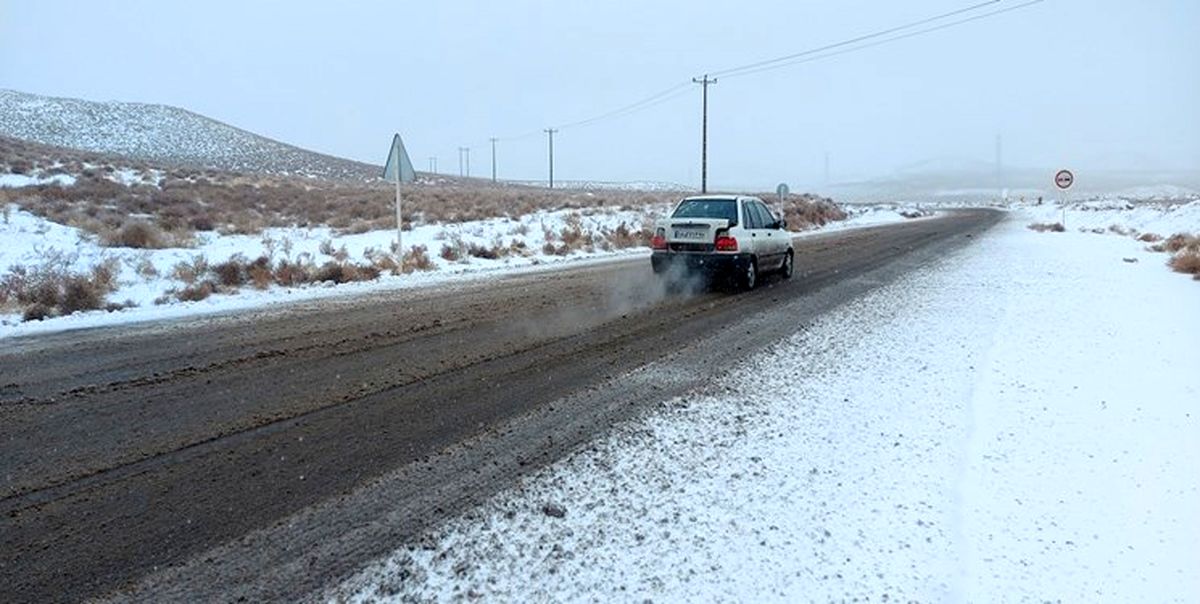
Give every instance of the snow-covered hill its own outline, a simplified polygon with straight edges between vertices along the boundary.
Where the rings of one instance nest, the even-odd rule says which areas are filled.
[[[0,134],[34,142],[95,152],[115,154],[142,161],[255,173],[288,174],[333,178],[377,178],[380,169],[376,166],[313,152],[267,138],[180,108],[163,105],[120,102],[97,102],[77,99],[50,97],[0,89]]]

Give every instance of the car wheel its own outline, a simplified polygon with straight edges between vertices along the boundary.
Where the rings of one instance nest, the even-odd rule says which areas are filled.
[[[791,278],[794,270],[794,253],[790,250],[786,253],[784,262],[780,272],[785,280]]]
[[[747,267],[740,278],[741,289],[746,290],[752,290],[756,286],[758,273],[756,260],[752,259],[747,263]]]

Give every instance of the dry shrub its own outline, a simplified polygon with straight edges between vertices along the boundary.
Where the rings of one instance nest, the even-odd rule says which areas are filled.
[[[789,231],[802,231],[823,226],[831,222],[847,219],[847,214],[829,199],[806,193],[799,195],[789,195],[783,200],[781,213]],[[772,195],[759,195],[763,200],[770,200],[776,196]]]
[[[314,273],[313,280],[317,282],[330,282],[338,284],[360,281],[375,280],[380,274],[380,270],[372,265],[359,265],[330,261],[318,268]]]
[[[142,249],[160,249],[168,247],[167,240],[163,233],[153,224],[143,221],[132,221],[123,224],[114,231],[110,231],[102,235],[101,240],[103,245],[113,247],[122,247]]]
[[[105,302],[104,297],[108,290],[102,289],[102,285],[94,282],[90,279],[80,276],[73,276],[66,279],[62,286],[63,289],[59,303],[60,312],[65,316],[79,311],[100,309],[104,307]]]
[[[1185,233],[1176,233],[1167,238],[1166,240],[1150,248],[1155,251],[1174,253],[1187,249],[1191,251],[1200,252],[1200,236],[1193,235]]]
[[[268,262],[262,263],[256,261],[247,268],[247,275],[251,283],[256,289],[263,290],[267,289],[273,281],[273,272]],[[260,257],[259,260],[266,260],[266,257]]]
[[[1060,223],[1057,222],[1053,223],[1035,223],[1028,225],[1028,228],[1037,232],[1065,232],[1065,227]]]
[[[1137,239],[1139,241],[1149,243],[1154,243],[1162,240],[1161,236],[1154,233],[1147,232],[1140,235]]]
[[[401,270],[405,273],[410,273],[416,271],[427,271],[434,270],[435,266],[428,254],[425,246],[413,246],[409,251],[404,254],[401,263]]]
[[[273,276],[275,283],[284,286],[294,286],[313,281],[312,269],[311,265],[300,262],[287,260],[285,259],[278,262],[274,270]]]
[[[69,269],[69,264],[64,257],[50,256],[44,260],[43,265],[28,269],[22,265],[12,266],[0,280],[0,302],[6,304],[13,303],[22,308],[24,320],[38,320],[53,316],[66,315],[81,311],[103,309],[106,304],[105,298],[116,286],[116,262],[112,259],[101,262],[85,273],[75,273]]]
[[[605,241],[614,248],[618,249],[622,249],[647,245],[650,233],[647,231],[633,231],[625,222],[621,222],[614,230],[605,234]]]
[[[209,265],[205,256],[201,255],[195,255],[190,261],[177,263],[173,269],[173,277],[178,280],[182,281],[185,285],[191,285],[208,273],[209,269]]]
[[[499,246],[489,247],[471,242],[468,247],[468,254],[472,257],[484,259],[495,260],[500,258],[506,249]]]
[[[367,257],[373,266],[382,273],[386,272],[394,275],[399,274],[401,270],[401,266],[391,254],[380,254]]]
[[[453,245],[449,244],[443,244],[439,255],[443,259],[450,262],[456,262],[462,258],[461,242],[457,242]]]
[[[134,271],[140,276],[146,279],[150,279],[158,276],[159,272],[152,260],[150,256],[146,255],[137,259],[136,264],[133,265]]]
[[[1174,255],[1169,259],[1168,264],[1174,271],[1182,273],[1200,276],[1200,251],[1185,250]]]
[[[1109,232],[1119,235],[1124,236],[1131,234],[1130,230],[1123,226],[1118,224],[1111,224],[1108,228]]]
[[[236,254],[225,261],[216,264],[212,266],[211,270],[220,285],[227,287],[237,287],[245,284],[248,278],[246,271],[246,264],[245,257],[240,254]]]
[[[202,282],[191,284],[176,292],[176,298],[181,301],[186,302],[191,302],[204,300],[214,293],[217,289],[216,285],[210,281],[202,281]]]
[[[90,280],[95,287],[106,293],[116,289],[116,282],[120,269],[120,261],[116,258],[108,258],[93,266],[90,272]]]
[[[28,321],[41,320],[54,316],[54,308],[41,303],[35,303],[25,308],[22,317],[22,321]]]

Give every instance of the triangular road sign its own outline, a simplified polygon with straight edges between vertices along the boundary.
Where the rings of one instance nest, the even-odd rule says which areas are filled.
[[[397,173],[399,173],[399,182],[412,182],[415,178],[415,172],[409,157],[398,132],[394,136],[388,158],[383,173],[383,178],[389,182],[397,182]]]

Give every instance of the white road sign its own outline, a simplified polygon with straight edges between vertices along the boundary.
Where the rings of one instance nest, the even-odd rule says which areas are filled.
[[[1073,173],[1068,170],[1064,169],[1057,172],[1054,179],[1055,185],[1062,190],[1066,190],[1071,187],[1074,181]]]

